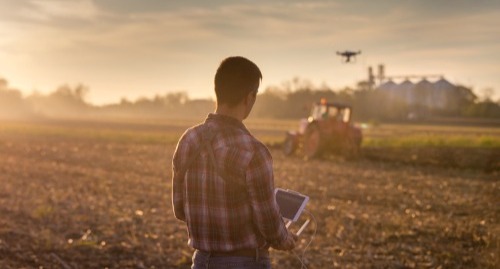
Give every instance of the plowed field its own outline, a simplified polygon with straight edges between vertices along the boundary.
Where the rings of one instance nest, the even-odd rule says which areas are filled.
[[[58,122],[26,123],[0,122],[0,268],[189,268],[192,251],[186,244],[187,235],[183,224],[175,219],[172,212],[170,198],[171,187],[170,180],[171,158],[177,138],[184,129],[183,124],[163,125],[112,124],[90,123],[75,125]],[[500,248],[500,176],[498,171],[412,164],[362,158],[352,162],[333,156],[319,160],[305,161],[299,157],[285,158],[278,148],[271,147],[274,158],[276,186],[300,191],[309,195],[311,199],[307,207],[317,221],[306,228],[296,252],[299,256],[317,230],[303,260],[309,268],[498,268]],[[272,250],[272,261],[275,268],[300,268],[301,264],[294,254]]]

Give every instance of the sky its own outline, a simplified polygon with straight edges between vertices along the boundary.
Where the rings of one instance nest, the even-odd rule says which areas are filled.
[[[500,99],[500,1],[474,0],[383,0],[379,1],[347,0],[228,1],[222,0],[174,1],[148,0],[0,0],[0,77],[7,79],[11,88],[20,89],[26,96],[33,92],[50,93],[63,84],[75,85],[82,83],[90,89],[86,100],[97,105],[119,102],[123,97],[133,100],[137,98],[182,91],[187,92],[191,98],[215,98],[213,91],[213,79],[217,66],[225,57],[239,55],[249,58],[259,66],[263,74],[261,90],[271,86],[279,86],[295,77],[307,80],[318,86],[325,84],[335,89],[356,85],[358,81],[366,79],[368,67],[384,64],[386,75],[417,75],[440,74],[453,83],[471,87],[479,97],[490,92],[495,100]],[[355,63],[345,64],[335,52],[345,50],[362,50]]]

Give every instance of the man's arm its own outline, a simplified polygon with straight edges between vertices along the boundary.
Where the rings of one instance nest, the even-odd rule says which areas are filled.
[[[272,164],[272,157],[266,148],[262,146],[263,148],[257,149],[246,171],[246,179],[249,187],[248,191],[253,212],[255,223],[259,230],[273,248],[284,250],[294,249],[295,243],[295,238],[286,228],[275,199],[274,190],[274,182]]]
[[[181,154],[180,145],[179,147],[180,141],[173,155],[172,166],[172,203],[175,217],[182,221],[186,221],[184,210],[184,198],[183,175],[179,175],[180,158]]]

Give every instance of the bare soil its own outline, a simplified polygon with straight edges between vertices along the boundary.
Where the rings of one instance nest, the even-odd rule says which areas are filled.
[[[424,165],[442,168],[449,168],[470,169],[481,170],[487,172],[496,172],[500,171],[500,149],[492,147],[488,148],[456,147],[402,147],[398,148],[380,147],[367,147],[362,149],[362,156],[366,159],[414,165]]]
[[[171,207],[171,158],[175,145],[170,142],[102,139],[98,136],[72,136],[24,133],[0,132],[0,268],[189,268],[192,251],[187,245],[187,235],[183,224],[174,218]],[[299,157],[285,158],[278,148],[271,148],[274,160],[276,186],[295,190],[308,194],[311,199],[307,209],[314,215],[316,222],[307,228],[296,251],[299,256],[316,231],[304,258],[307,268],[498,268],[500,248],[500,178],[498,170],[467,169],[450,166],[423,165],[366,158],[350,161],[333,156],[318,160],[305,161]],[[275,268],[300,268],[301,264],[292,253],[272,251],[272,261]],[[141,128],[130,132],[144,132]],[[408,158],[403,151],[401,159]],[[307,219],[306,213],[299,222]],[[96,130],[105,126],[95,125]],[[170,131],[166,128],[157,131]]]

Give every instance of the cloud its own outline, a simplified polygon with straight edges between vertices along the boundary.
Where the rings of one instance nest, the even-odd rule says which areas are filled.
[[[216,2],[213,6],[187,4],[183,6],[162,5],[155,10],[153,4],[158,1],[145,1],[142,10],[135,12],[120,13],[110,8],[110,3],[120,4],[116,1],[103,1],[108,4],[106,9],[89,0],[68,1],[52,0],[30,0],[31,8],[23,9],[33,18],[44,20],[61,20],[57,26],[52,25],[42,30],[50,37],[64,36],[67,40],[60,40],[64,48],[70,43],[78,47],[80,43],[94,49],[100,48],[107,50],[107,48],[155,52],[166,49],[173,51],[210,48],[222,45],[247,46],[269,51],[283,48],[298,49],[308,47],[323,47],[330,46],[334,49],[344,49],[351,45],[356,47],[385,46],[393,50],[424,46],[443,46],[477,40],[490,42],[496,26],[491,21],[499,13],[437,16],[424,14],[422,6],[408,5],[380,5],[373,11],[374,4],[366,4],[364,9],[353,8],[360,3],[349,5],[343,2],[317,1],[304,2],[299,0],[291,3],[276,1],[241,2],[237,4],[230,4],[225,1]],[[68,18],[88,20],[90,24],[63,24]],[[35,32],[44,27],[34,26]]]
[[[499,57],[500,45],[500,10],[498,5],[479,0],[479,4],[458,0],[456,5],[445,4],[441,1],[357,1],[230,1],[226,0],[206,1],[120,0],[30,0],[8,1],[0,0],[0,55],[13,59],[22,59],[24,66],[47,64],[56,71],[72,69],[84,73],[92,72],[99,68],[104,71],[103,80],[113,72],[118,76],[131,73],[127,69],[164,70],[180,69],[175,76],[184,76],[190,81],[195,68],[199,74],[212,72],[213,63],[228,54],[244,54],[265,64],[280,80],[290,78],[296,75],[321,80],[330,76],[332,63],[336,61],[335,50],[360,49],[368,61],[385,62],[393,66],[414,61],[424,66],[425,61],[438,67],[440,62],[451,67],[464,59],[487,62]],[[491,65],[477,63],[483,68]]]
[[[90,20],[95,18],[101,13],[92,0],[74,0],[70,1],[62,0],[30,0],[26,6],[19,13],[27,18],[36,20],[47,21],[60,18],[69,19],[73,19]]]
[[[296,1],[292,2],[266,1],[231,3],[224,1],[215,2],[212,6],[188,4],[182,5],[159,4],[155,1],[145,1],[141,10],[134,12],[132,8],[124,12],[118,1],[101,1],[95,2],[88,0],[65,1],[59,0],[29,0],[22,10],[31,12],[31,19],[37,18],[48,23],[35,23],[23,26],[24,34],[10,44],[10,51],[30,51],[48,60],[86,62],[96,61],[105,62],[122,61],[138,62],[145,61],[149,62],[153,59],[173,61],[191,59],[223,50],[249,50],[253,52],[291,58],[344,49],[360,49],[369,53],[407,55],[408,51],[431,50],[451,52],[446,48],[494,42],[498,41],[497,19],[500,15],[498,11],[465,14],[455,11],[445,16],[428,15],[424,11],[429,5],[404,4],[392,5],[387,2],[376,4],[356,1],[352,3],[325,1]],[[82,20],[86,23],[68,23],[68,20]]]

